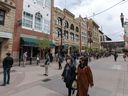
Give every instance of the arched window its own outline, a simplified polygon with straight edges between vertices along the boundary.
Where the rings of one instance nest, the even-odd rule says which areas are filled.
[[[56,37],[62,36],[61,35],[61,29],[60,28],[56,28]]]
[[[74,26],[75,25],[71,24],[70,29],[74,30]]]
[[[35,24],[34,28],[37,30],[38,30],[42,31],[42,16],[39,12],[35,14]]]
[[[64,26],[66,28],[68,28],[68,23],[69,22],[65,21]]]
[[[57,24],[60,25],[61,25],[61,18],[59,16],[57,19]]]
[[[79,30],[77,26],[76,28],[76,32],[79,32]]]

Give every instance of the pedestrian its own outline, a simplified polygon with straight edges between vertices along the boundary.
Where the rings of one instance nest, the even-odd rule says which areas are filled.
[[[69,57],[68,60],[67,64],[65,65],[64,70],[62,74],[62,79],[64,79],[64,81],[66,85],[66,86],[68,89],[68,96],[71,96],[71,91],[73,95],[75,91],[72,87],[72,84],[73,82],[76,78],[76,72],[75,74],[76,68],[73,64],[73,59]]]
[[[127,56],[125,52],[125,55],[123,55],[124,61],[126,61]]]
[[[39,52],[36,57],[37,59],[37,66],[38,64],[40,59]]]
[[[59,63],[59,69],[58,70],[62,69],[62,64],[61,66],[62,61],[62,58],[60,54],[59,55],[59,60],[58,65]]]
[[[76,66],[76,59],[77,57],[75,52],[73,56],[74,60],[74,66]]]
[[[10,53],[6,53],[7,57],[5,59],[4,57],[3,64],[3,72],[4,70],[3,74],[4,78],[4,83],[0,86],[7,86],[5,85],[10,83],[10,71],[13,64],[13,58],[9,56],[12,55]],[[6,74],[8,78],[6,83],[6,80]]]
[[[50,59],[48,54],[46,54],[46,58],[45,65],[45,74],[43,75],[48,76],[48,68],[50,63]]]
[[[117,52],[115,52],[114,57],[115,61],[116,61],[118,56]]]
[[[56,62],[58,62],[58,53],[55,54],[56,58]]]
[[[27,56],[27,50],[23,55],[23,67],[25,67],[26,60]]]
[[[78,70],[76,71],[77,75],[77,96],[88,96],[88,94],[89,84],[92,88],[93,84],[94,86],[93,81],[93,76],[91,70],[91,69],[88,65],[88,58],[85,59],[84,57],[80,57],[80,64],[78,66]]]

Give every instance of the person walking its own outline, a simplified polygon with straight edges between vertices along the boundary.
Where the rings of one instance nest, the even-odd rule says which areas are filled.
[[[88,96],[88,94],[89,84],[92,88],[94,86],[93,81],[93,76],[91,70],[91,69],[88,65],[88,58],[84,59],[86,58],[82,57],[80,59],[80,64],[78,66],[78,70],[76,71],[77,75],[77,96]]]
[[[56,58],[56,62],[58,62],[58,53],[55,54]]]
[[[23,55],[23,67],[25,67],[26,60],[27,56],[27,50]]]
[[[61,66],[62,60],[62,58],[60,54],[59,55],[59,63],[58,61],[59,65],[59,69],[58,70],[62,69],[62,64]]]
[[[48,67],[50,63],[50,59],[48,54],[46,54],[46,58],[45,65],[45,74],[43,75],[48,76]]]
[[[76,59],[77,57],[75,52],[73,56],[74,60],[74,66],[76,66]]]
[[[117,61],[117,60],[118,55],[116,51],[114,55],[114,60]]]
[[[36,59],[37,57],[37,65],[38,65],[40,58],[39,54],[38,53]]]
[[[68,60],[68,61],[64,68],[62,75],[62,79],[64,79],[64,81],[66,85],[66,86],[68,89],[68,96],[71,96],[71,91],[74,95],[75,90],[72,88],[72,84],[73,82],[76,78],[76,72],[75,74],[76,68],[73,64],[73,59],[69,57]]]
[[[6,53],[7,57],[5,59],[4,57],[3,64],[3,69],[4,73],[3,71],[4,79],[4,83],[0,86],[7,86],[5,85],[10,83],[10,71],[13,64],[13,58],[9,56],[12,55],[10,53]],[[8,76],[7,83],[6,80],[6,74]]]

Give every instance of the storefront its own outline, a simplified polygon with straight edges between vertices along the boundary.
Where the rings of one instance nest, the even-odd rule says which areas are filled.
[[[55,43],[54,45],[51,41],[48,41],[50,46],[50,48],[47,48],[45,51],[45,52],[41,50],[40,51],[37,44],[35,44],[36,39],[29,38],[23,37],[21,37],[20,44],[20,51],[19,58],[22,59],[23,55],[23,53],[27,51],[28,59],[31,58],[36,59],[37,54],[39,54],[41,58],[44,58],[47,52],[51,53],[49,52],[52,52],[49,50],[55,47]]]

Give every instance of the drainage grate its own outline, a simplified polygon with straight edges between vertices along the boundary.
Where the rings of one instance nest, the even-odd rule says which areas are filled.
[[[51,80],[52,79],[48,79],[48,78],[41,81],[46,82],[47,82]]]
[[[16,70],[12,70],[9,72],[16,72]],[[4,73],[2,72],[4,71],[0,71],[0,74]]]

